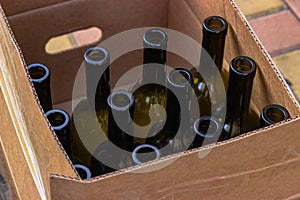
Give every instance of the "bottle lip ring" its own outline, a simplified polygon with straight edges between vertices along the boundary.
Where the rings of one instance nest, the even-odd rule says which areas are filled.
[[[144,47],[148,47],[149,48],[153,47],[158,48],[162,47],[163,49],[166,48],[167,43],[168,39],[167,33],[163,30],[158,28],[152,28],[148,30],[147,30],[145,34],[143,35]],[[154,43],[149,41],[148,39],[148,35],[152,33],[160,33],[162,36],[162,38],[160,42]]]
[[[265,106],[262,111],[261,113],[261,117],[263,120],[263,121],[268,123],[268,125],[269,125],[280,122],[280,121],[285,120],[291,117],[290,116],[290,115],[286,108],[283,107],[283,106],[276,104],[272,104]],[[275,121],[271,120],[267,117],[267,113],[269,109],[275,109],[279,111],[283,114],[283,119],[279,121]]]
[[[237,74],[241,76],[248,76],[252,74],[253,74],[253,78],[254,78],[256,70],[256,65],[255,61],[251,58],[246,56],[239,56],[235,57],[231,62],[230,65],[230,69],[236,73]],[[245,71],[242,71],[238,70],[236,66],[238,61],[242,61],[245,60],[250,63],[251,66],[249,70]]]
[[[206,18],[203,22],[203,29],[204,31],[208,31],[208,32],[217,34],[224,33],[226,35],[227,33],[228,25],[227,21],[223,18],[219,16],[210,16]],[[223,26],[222,27],[221,29],[214,29],[210,28],[208,22],[211,20],[217,20],[221,22]]]
[[[134,101],[134,99],[133,95],[129,92],[120,90],[121,91],[115,91],[111,93],[107,99],[107,102],[110,107],[115,110],[120,111],[124,111],[129,110],[129,108],[133,105]],[[116,106],[113,102],[113,100],[112,102],[114,96],[117,95],[121,95],[119,94],[127,96],[129,100],[129,103],[127,105],[123,106]]]
[[[45,70],[45,74],[40,78],[36,79],[37,78],[31,78],[33,82],[41,83],[42,82],[47,79],[50,75],[50,71],[48,67],[47,68],[44,64],[38,63],[34,63],[27,66],[27,68],[28,72],[31,68],[40,67],[44,70]],[[30,75],[30,72],[29,73]]]
[[[53,109],[46,112],[46,114],[47,118],[50,114],[54,114],[57,113],[62,114],[65,118],[65,120],[62,125],[56,126],[51,125],[53,129],[55,131],[61,130],[68,125],[68,124],[70,120],[69,116],[66,111],[59,109]],[[51,122],[49,123],[51,124]]]
[[[92,175],[90,170],[85,166],[80,164],[75,164],[74,167],[76,169],[83,169],[81,170],[85,171],[86,175],[86,179],[90,179]]]
[[[84,60],[89,63],[95,65],[103,65],[108,63],[110,58],[110,54],[109,54],[108,50],[102,47],[92,47],[85,51],[84,56]],[[103,59],[99,60],[96,61],[89,58],[89,53],[93,51],[98,51],[104,54],[104,55]]]
[[[156,146],[148,144],[142,144],[138,146],[133,150],[132,155],[132,157],[133,161],[137,164],[142,164],[142,163],[137,157],[138,151],[139,151],[144,148],[149,148],[153,150],[154,150],[155,154],[156,154],[156,158],[154,159],[159,159],[161,156],[161,154],[159,150]]]
[[[167,77],[168,82],[172,85],[176,87],[184,88],[186,87],[193,82],[193,76],[189,70],[182,68],[177,68],[173,70],[172,70]],[[188,79],[185,78],[186,80],[187,81],[183,84],[179,84],[175,83],[172,79],[173,79],[173,76],[177,73],[185,73],[188,77]],[[183,74],[182,76],[184,76]]]
[[[209,116],[205,116],[201,117],[195,120],[194,125],[193,123],[193,128],[196,134],[202,137],[207,138],[212,138],[214,137],[221,132],[221,126],[217,119],[215,117]],[[214,123],[216,126],[217,127],[214,132],[209,134],[200,132],[198,129],[198,127],[201,121],[202,122],[204,121],[210,121],[210,123]]]

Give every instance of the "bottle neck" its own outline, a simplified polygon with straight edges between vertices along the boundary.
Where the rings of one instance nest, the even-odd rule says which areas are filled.
[[[49,121],[58,138],[65,150],[71,160],[72,160],[71,142],[70,135],[70,118],[68,114],[68,113],[63,110],[59,109],[52,109],[54,110],[49,110],[46,114],[47,118]]]
[[[253,82],[254,77],[256,72],[256,65],[254,61],[250,58],[242,56],[244,57],[236,57],[230,64],[230,70],[228,87],[227,94],[227,110],[225,122],[226,124],[230,124],[232,126],[236,126],[240,127],[238,133],[229,133],[232,135],[244,133],[246,131],[243,124],[245,123],[246,118],[249,111]]]
[[[75,164],[74,167],[75,168],[82,179],[87,179],[85,180],[91,179],[92,175],[90,170],[85,166],[80,164]]]
[[[45,112],[46,112],[53,109],[51,94],[50,83],[50,70],[44,65],[37,63],[27,66],[29,67],[27,68],[32,79],[32,81],[39,99],[41,105],[44,111]]]
[[[86,76],[87,94],[87,99],[91,108],[95,107],[97,111],[100,110],[107,109],[107,99],[110,94],[110,58],[109,53],[106,49],[99,47],[93,47],[95,48],[88,49],[85,53],[84,57],[85,57]]]
[[[108,139],[117,146],[122,149],[129,151],[133,150],[134,141],[133,132],[133,123],[132,119],[134,106],[134,98],[131,93],[123,91],[117,91],[112,93],[111,93],[107,100],[108,102]]]
[[[221,74],[222,68],[224,51],[225,41],[226,36],[228,27],[226,20],[218,16],[212,16],[205,19],[202,25],[203,27],[203,31],[202,48],[206,51],[201,51],[201,55],[200,66],[207,65],[211,66],[215,64]]]
[[[142,144],[138,146],[133,150],[132,155],[133,162],[137,165],[148,162],[149,161],[157,159],[161,157],[161,154],[159,150],[156,146],[148,144]]]
[[[143,72],[143,82],[146,83],[150,83],[155,82],[164,83],[165,81],[165,69],[166,59],[167,39],[168,41],[167,35],[163,30],[154,28],[155,29],[150,29],[144,34],[143,39],[144,50],[143,51],[143,65],[144,63]]]

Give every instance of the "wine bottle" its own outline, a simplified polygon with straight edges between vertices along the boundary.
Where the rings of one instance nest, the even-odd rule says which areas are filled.
[[[50,86],[50,70],[44,65],[39,63],[36,63],[29,65],[27,68],[31,77],[32,81],[39,99],[41,105],[44,111],[45,112],[46,112],[53,109]]]
[[[79,164],[75,164],[74,167],[77,171],[81,178],[84,179],[88,180],[91,179],[92,175],[90,171],[86,166]]]
[[[201,116],[210,114],[211,110],[212,104],[216,103],[216,96],[219,92],[217,91],[223,88],[224,83],[226,88],[228,77],[228,72],[222,68],[223,62],[224,49],[226,36],[227,35],[228,25],[225,19],[219,16],[210,16],[205,19],[202,24],[203,33],[202,44],[202,48],[200,56],[200,63],[198,67],[191,69],[194,79],[193,86],[195,93],[198,98],[201,114]],[[224,82],[218,82],[216,78],[216,73],[221,73]]]
[[[190,146],[189,149],[200,147],[205,145],[210,144],[214,142],[217,142],[222,130],[222,126],[220,122],[215,117],[209,116],[204,116],[200,118],[199,118],[196,120],[195,121],[192,128],[193,128],[193,132],[195,133],[195,136],[193,141]],[[193,135],[194,135],[194,134],[190,134]]]
[[[143,69],[143,76],[141,82],[133,87],[132,91],[134,96],[135,101],[134,114],[134,122],[138,125],[134,127],[134,133],[138,135],[136,135],[137,140],[144,141],[144,139],[148,134],[150,130],[155,124],[159,124],[160,121],[165,121],[166,116],[165,111],[167,95],[167,90],[165,86],[166,81],[165,74],[166,54],[167,42],[168,38],[166,33],[162,30],[157,28],[153,28],[148,30],[143,37],[144,52]]]
[[[90,163],[93,153],[99,145],[107,139],[108,120],[107,99],[110,93],[110,55],[108,51],[101,47],[95,47],[87,50],[84,55],[84,60],[86,75],[86,84],[87,98],[80,101],[73,111],[71,119],[71,130],[72,148],[74,159],[75,161],[84,165],[90,168]]]
[[[54,109],[46,112],[46,115],[49,121],[59,140],[69,157],[72,161],[71,141],[70,140],[70,119],[68,113],[63,110],[59,109]]]
[[[132,94],[128,92],[124,91],[115,91],[110,94],[107,100],[109,105],[108,110],[108,137],[109,141],[107,141],[99,146],[95,152],[93,157],[91,161],[91,170],[94,175],[100,175],[131,166],[132,164],[131,158],[129,156],[134,148],[133,125],[132,120],[134,105],[134,98]]]
[[[140,144],[133,150],[132,155],[132,159],[135,165],[140,165],[140,164],[148,162],[152,160],[159,159],[161,156],[161,154],[158,147],[154,145],[150,144]]]
[[[221,140],[231,138],[251,130],[258,128],[258,124],[259,118],[257,114],[249,108],[253,83],[256,71],[256,64],[254,60],[248,57],[244,56],[238,56],[231,61],[230,66],[229,79],[227,95],[227,109],[224,128],[224,132],[222,135]]]
[[[263,127],[271,125],[287,119],[290,118],[290,115],[287,109],[284,107],[280,105],[276,104],[272,104],[265,106],[262,110],[260,116],[260,126]]]

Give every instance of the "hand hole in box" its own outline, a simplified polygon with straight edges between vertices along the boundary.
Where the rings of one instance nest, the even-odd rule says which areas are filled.
[[[53,55],[62,53],[62,52],[74,49],[93,44],[97,44],[101,41],[103,34],[102,30],[97,27],[90,27],[92,28],[78,30],[73,32],[54,37],[53,37],[46,43],[45,48],[45,52],[48,54]]]

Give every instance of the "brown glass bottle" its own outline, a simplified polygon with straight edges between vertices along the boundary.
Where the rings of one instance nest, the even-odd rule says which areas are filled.
[[[69,157],[72,160],[71,142],[70,137],[70,119],[68,113],[63,110],[59,109],[54,109],[47,112],[46,111],[46,115],[49,121],[59,140]]]
[[[91,169],[92,173],[96,176],[100,175],[124,168],[132,165],[132,163],[130,155],[134,148],[133,125],[132,120],[134,105],[134,98],[132,94],[128,92],[124,91],[113,91],[107,100],[109,105],[108,110],[108,141],[102,144],[97,148],[91,161]]]
[[[134,96],[135,101],[134,116],[134,121],[137,125],[134,129],[137,138],[142,138],[146,138],[150,130],[153,126],[161,121],[164,121],[166,116],[164,111],[166,106],[167,92],[165,85],[166,81],[165,72],[166,57],[167,39],[168,41],[167,35],[162,29],[152,28],[145,33],[143,37],[144,54],[143,59],[143,76],[141,82],[134,86],[132,92]],[[145,141],[143,139],[139,142]]]
[[[224,128],[224,131],[222,135],[221,140],[228,139],[249,131],[258,128],[259,124],[258,125],[259,118],[257,114],[250,109],[250,104],[253,82],[255,76],[256,70],[256,64],[254,60],[248,57],[244,56],[240,56],[233,59],[230,64],[229,79],[227,95],[227,109]]]
[[[110,54],[105,48],[99,47],[95,47],[87,50],[84,55],[84,61],[86,73],[86,84],[87,98],[80,101],[73,111],[71,119],[71,131],[72,147],[74,162],[82,164],[90,168],[90,163],[92,156],[92,154],[101,143],[105,141],[107,136],[108,118],[107,99],[110,93]]]
[[[50,84],[50,70],[44,65],[39,63],[36,63],[29,65],[27,68],[31,77],[32,81],[39,99],[41,105],[45,113],[46,112],[49,110],[52,110],[53,107],[52,102]]]
[[[271,125],[287,119],[290,118],[290,115],[287,109],[284,107],[280,105],[276,104],[272,104],[265,106],[262,110],[260,116],[260,126],[263,127]]]
[[[194,78],[193,85],[194,90],[196,95],[197,95],[201,112],[201,116],[211,114],[211,109],[212,103],[214,104],[217,97],[215,96],[219,93],[218,90],[222,89],[223,85],[227,85],[228,76],[228,72],[222,68],[224,51],[225,41],[228,29],[228,25],[225,19],[219,16],[210,16],[205,19],[202,24],[203,32],[202,44],[202,48],[200,56],[200,63],[198,67],[191,69]],[[217,73],[221,74],[224,82],[219,82],[216,78]]]

